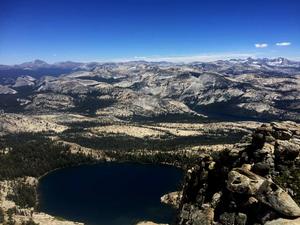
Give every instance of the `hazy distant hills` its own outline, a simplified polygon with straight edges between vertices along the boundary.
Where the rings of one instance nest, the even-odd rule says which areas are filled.
[[[57,76],[65,73],[69,73],[73,71],[88,69],[90,69],[90,67],[93,67],[93,63],[88,64],[82,63],[73,62],[69,61],[56,63],[52,64],[49,64],[41,60],[35,60],[31,62],[26,62],[21,64],[15,65],[0,65],[0,76],[4,76],[9,75],[14,77],[24,75],[28,75],[36,77],[40,77],[46,75]]]
[[[284,58],[268,59],[255,59],[249,58],[244,60],[240,59],[224,60],[206,63],[197,62],[186,64],[180,64],[165,62],[149,62],[141,61],[117,63],[87,63],[65,62],[50,64],[39,60],[12,66],[0,65],[0,108],[8,112],[40,113],[59,112],[73,112],[96,115],[105,115],[133,119],[165,118],[173,116],[187,118],[195,118],[252,119],[268,120],[281,119],[300,120],[300,62],[292,61]]]
[[[54,76],[70,73],[76,71],[90,71],[97,67],[106,69],[115,68],[121,65],[126,66],[131,66],[133,67],[138,65],[141,67],[170,67],[185,66],[203,71],[218,72],[231,75],[240,74],[247,72],[257,72],[263,75],[263,73],[273,75],[280,74],[294,74],[299,72],[300,62],[293,61],[283,58],[270,59],[266,58],[258,59],[249,58],[247,59],[243,59],[221,60],[213,62],[196,62],[187,64],[166,62],[155,62],[137,61],[118,63],[100,63],[94,62],[88,63],[84,63],[68,61],[49,64],[41,60],[36,60],[15,65],[0,65],[0,75],[5,76],[9,75],[11,76],[28,75],[38,77],[47,75]]]

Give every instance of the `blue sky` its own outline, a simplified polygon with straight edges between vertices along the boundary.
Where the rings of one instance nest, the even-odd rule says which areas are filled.
[[[11,64],[29,61],[38,58],[50,62],[69,60],[78,61],[116,61],[145,59],[152,60],[188,61],[199,60],[205,61],[221,58],[234,58],[251,56],[258,57],[275,57],[280,56],[300,59],[300,0],[281,1],[277,0],[180,0],[87,0],[83,1],[75,0],[0,0],[0,64]]]

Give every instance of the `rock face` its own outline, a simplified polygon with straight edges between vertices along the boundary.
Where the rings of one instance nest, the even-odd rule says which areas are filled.
[[[241,141],[232,148],[212,155],[205,155],[201,156],[201,163],[195,165],[187,171],[184,184],[182,198],[179,209],[178,224],[183,225],[209,224],[232,225],[251,225],[266,224],[270,225],[293,224],[300,224],[299,189],[297,185],[300,179],[300,161],[299,157],[300,139],[300,125],[292,122],[277,123],[265,124],[255,130],[253,134],[244,137]],[[293,182],[286,183],[291,180]]]
[[[272,181],[272,180],[261,177],[244,168],[235,168],[228,174],[227,189],[234,193],[245,194],[252,196],[261,202],[269,206],[278,212],[284,215],[292,217],[300,217],[300,209],[291,197],[281,188]]]

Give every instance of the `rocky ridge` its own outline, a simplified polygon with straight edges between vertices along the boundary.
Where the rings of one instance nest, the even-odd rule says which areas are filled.
[[[71,62],[52,65],[39,61],[23,64],[16,68],[32,68],[25,73],[11,75],[4,73],[8,68],[0,66],[0,108],[6,112],[19,112],[32,114],[66,112],[73,112],[104,116],[110,115],[122,118],[145,118],[157,117],[162,118],[172,115],[188,118],[198,119],[213,118],[256,119],[272,121],[277,119],[299,121],[300,105],[299,89],[300,85],[300,63],[281,58],[273,59],[248,59],[243,60],[227,60],[214,62],[181,64],[162,62],[158,63],[140,61],[134,62],[91,64],[85,65]],[[35,69],[42,69],[57,68],[57,66],[64,70],[55,75],[46,72],[41,76],[35,76]],[[66,72],[65,66],[71,66]]]
[[[298,204],[300,203],[299,181],[300,173],[299,167],[300,163],[299,157],[300,147],[300,125],[293,122],[274,123],[269,124],[265,124],[258,128],[250,135],[245,136],[240,142],[232,147],[221,152],[210,155],[201,155],[202,160],[200,164],[194,166],[187,171],[184,184],[182,197],[179,207],[178,225],[210,225],[214,224],[223,225],[252,225],[265,224],[270,225],[293,224],[300,224],[300,209]]]

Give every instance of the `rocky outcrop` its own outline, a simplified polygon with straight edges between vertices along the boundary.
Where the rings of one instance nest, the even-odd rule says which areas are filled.
[[[244,137],[241,141],[232,148],[214,154],[201,156],[201,163],[195,165],[187,171],[185,178],[181,203],[178,218],[178,224],[183,225],[211,224],[226,225],[251,225],[266,224],[270,225],[293,224],[300,224],[299,189],[298,185],[300,180],[300,162],[299,158],[300,146],[300,125],[292,122],[277,123],[265,124],[258,128],[250,135]],[[294,182],[286,182],[291,180]]]
[[[178,208],[182,197],[182,192],[178,191],[174,192],[173,192],[163,195],[161,198],[161,202],[165,204],[170,205],[175,208]]]
[[[249,170],[244,168],[237,168],[228,173],[227,189],[235,193],[243,194],[247,194],[254,197],[259,201],[269,206],[278,212],[284,215],[291,217],[300,217],[300,208],[290,196],[281,188],[277,185],[270,179],[266,179],[257,175],[253,173]]]

